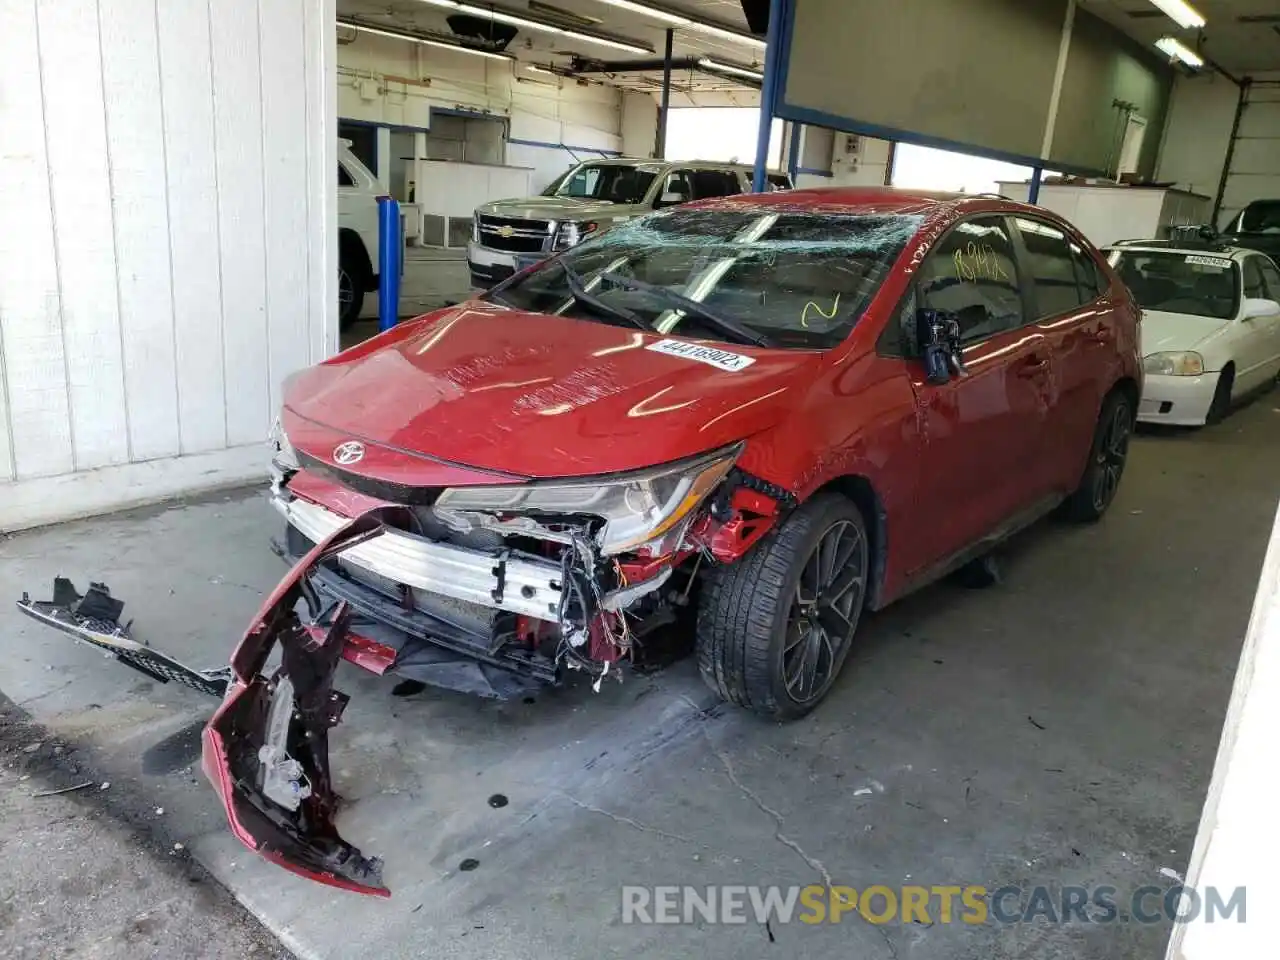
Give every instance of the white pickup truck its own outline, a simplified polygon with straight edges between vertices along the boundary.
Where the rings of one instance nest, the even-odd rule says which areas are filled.
[[[338,151],[339,303],[340,329],[346,329],[359,318],[366,293],[377,289],[379,269],[378,215],[377,200],[388,193],[378,179],[350,150],[350,140],[339,140]]]

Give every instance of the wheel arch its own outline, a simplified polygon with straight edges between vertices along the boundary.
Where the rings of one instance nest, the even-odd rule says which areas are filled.
[[[340,263],[346,260],[353,263],[360,269],[367,284],[372,284],[375,278],[371,259],[359,232],[349,227],[339,228],[339,257]]]
[[[883,605],[883,592],[887,563],[888,544],[887,515],[882,499],[869,478],[862,474],[851,473],[832,478],[812,492],[806,500],[825,492],[838,493],[853,502],[861,511],[867,527],[872,568],[872,576],[866,598],[866,606],[874,611]]]
[[[1140,398],[1140,389],[1136,380],[1132,377],[1126,375],[1120,378],[1113,386],[1111,392],[1119,391],[1124,393],[1131,403],[1136,414],[1137,409]]]

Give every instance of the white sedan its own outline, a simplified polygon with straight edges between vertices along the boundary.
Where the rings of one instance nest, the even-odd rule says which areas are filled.
[[[1138,411],[1139,421],[1194,427],[1219,421],[1237,400],[1272,385],[1280,374],[1280,269],[1266,256],[1255,251],[1225,246],[1185,247],[1154,241],[1125,241],[1106,249],[1109,261],[1143,309],[1141,336],[1146,378]]]

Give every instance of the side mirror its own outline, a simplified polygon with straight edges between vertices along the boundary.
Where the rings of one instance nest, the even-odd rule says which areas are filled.
[[[1242,305],[1241,319],[1245,321],[1258,318],[1280,315],[1280,303],[1274,300],[1259,298],[1247,298]]]
[[[669,191],[662,194],[655,205],[657,207],[662,207],[682,204],[687,202],[688,198],[685,194],[673,191]]]
[[[948,383],[953,377],[968,376],[962,360],[961,331],[958,320],[954,314],[948,311],[923,308],[917,311],[917,324],[916,339],[925,368],[927,382],[937,385]]]

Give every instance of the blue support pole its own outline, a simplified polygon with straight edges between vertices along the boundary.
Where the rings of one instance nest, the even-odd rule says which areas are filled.
[[[777,95],[777,86],[782,64],[781,35],[783,28],[784,0],[771,0],[767,34],[767,43],[761,95],[760,116],[753,180],[753,191],[759,193],[764,191],[772,122]]]
[[[394,198],[387,196],[378,197],[379,255],[379,286],[378,291],[379,331],[387,331],[395,325],[398,318],[403,250],[399,204]]]
[[[1043,168],[1039,167],[1034,167],[1032,173],[1027,201],[1031,204],[1037,204],[1040,191],[1043,172]]]
[[[791,121],[790,130],[790,140],[788,150],[788,173],[794,186],[799,166],[799,153],[802,125],[795,121]]]

